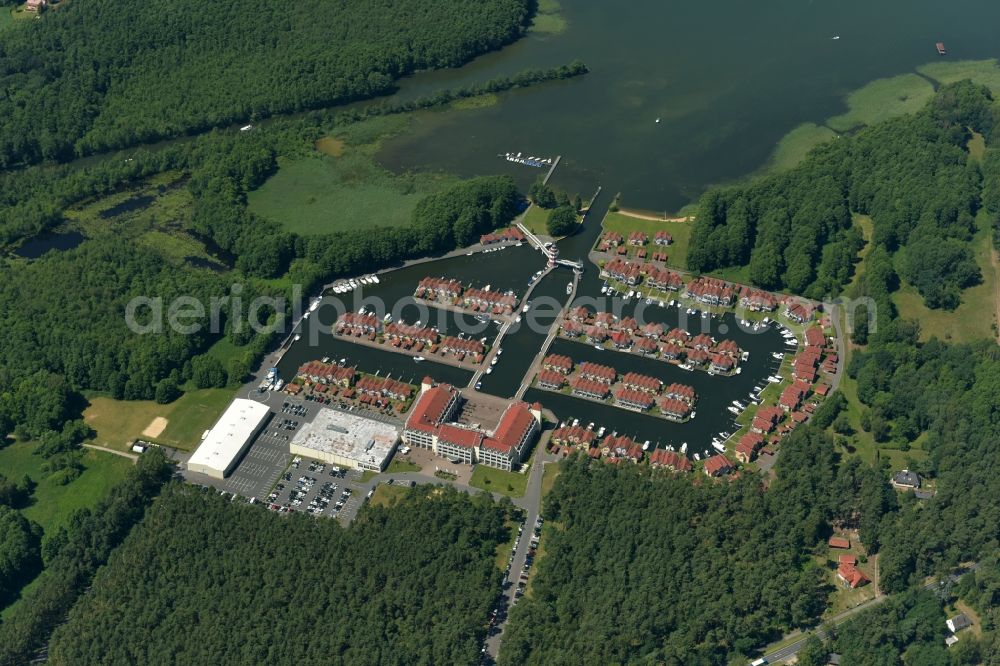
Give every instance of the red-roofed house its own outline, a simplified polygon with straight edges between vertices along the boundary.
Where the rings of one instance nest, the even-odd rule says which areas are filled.
[[[851,589],[855,589],[868,583],[869,580],[856,566],[851,564],[841,563],[838,567],[837,574],[838,578],[843,582],[845,586]]]
[[[617,372],[614,368],[590,362],[585,362],[580,365],[580,374],[583,378],[597,381],[608,384],[613,383],[617,377]]]
[[[668,419],[676,421],[684,421],[690,416],[691,410],[691,406],[684,401],[670,398],[666,398],[661,401],[659,405],[662,415]]]
[[[579,396],[598,400],[602,400],[606,398],[610,392],[610,385],[606,383],[582,377],[578,377],[570,382],[572,393]]]
[[[672,235],[668,232],[664,230],[660,230],[655,233],[654,240],[655,245],[664,246],[670,245],[673,242]]]
[[[650,455],[650,465],[654,468],[664,468],[679,472],[690,472],[693,468],[691,462],[682,454],[664,449],[658,448]]]
[[[567,356],[555,354],[549,354],[543,361],[542,365],[544,369],[556,371],[566,375],[571,372],[574,364],[571,358]]]
[[[554,370],[544,370],[538,374],[538,384],[540,388],[557,391],[562,389],[567,380],[566,375]]]
[[[758,452],[764,445],[764,438],[760,433],[748,432],[742,436],[736,447],[736,456],[739,461],[745,463],[749,463],[756,459]]]
[[[821,329],[817,326],[813,326],[805,331],[805,342],[807,346],[819,348],[823,347],[825,345],[826,341],[825,337]]]
[[[835,536],[831,536],[828,540],[828,545],[830,548],[841,549],[850,549],[850,543],[849,539],[843,537]]]
[[[704,471],[706,475],[715,478],[727,475],[732,472],[734,468],[732,463],[722,453],[709,458],[704,461]]]
[[[663,382],[657,378],[632,372],[624,374],[622,382],[626,388],[632,389],[654,394],[659,392],[663,385]]]
[[[618,404],[627,409],[640,412],[648,410],[655,404],[655,397],[646,391],[622,388],[616,392],[615,396]]]

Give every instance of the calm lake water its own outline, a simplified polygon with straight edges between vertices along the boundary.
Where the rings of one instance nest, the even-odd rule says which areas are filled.
[[[681,2],[640,0],[624,3],[566,0],[561,4],[569,29],[556,36],[534,35],[458,70],[423,73],[403,82],[400,96],[413,97],[531,68],[554,66],[580,58],[592,69],[587,76],[507,94],[497,106],[458,113],[427,113],[415,132],[388,142],[379,158],[392,169],[427,168],[466,175],[507,172],[529,183],[538,170],[510,165],[495,156],[508,151],[537,155],[564,155],[555,182],[587,196],[597,181],[619,183],[627,205],[655,210],[675,210],[693,199],[709,184],[733,180],[760,168],[783,135],[803,121],[819,122],[844,111],[843,96],[873,79],[905,73],[936,58],[935,41],[945,41],[949,60],[990,58],[1000,55],[994,29],[1000,22],[1000,3],[977,0],[880,0],[806,1],[802,0]]]

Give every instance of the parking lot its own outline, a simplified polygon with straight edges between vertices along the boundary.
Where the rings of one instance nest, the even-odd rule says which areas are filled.
[[[284,512],[293,511],[301,511],[312,515],[339,518],[346,512],[353,514],[362,501],[353,488],[349,487],[349,482],[361,477],[354,471],[297,456],[292,459],[290,467],[281,476],[271,494],[262,499],[271,510]]]

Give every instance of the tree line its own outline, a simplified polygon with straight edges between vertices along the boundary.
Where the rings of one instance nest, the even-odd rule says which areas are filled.
[[[896,273],[917,288],[930,308],[956,308],[962,289],[978,282],[981,274],[969,247],[981,201],[982,175],[977,164],[968,159],[967,144],[974,130],[991,139],[996,115],[989,89],[964,81],[942,87],[922,111],[883,122],[817,147],[797,168],[740,186],[710,190],[701,198],[686,261],[693,270],[704,271],[747,265],[750,281],[767,289],[782,289],[819,299],[840,293],[851,277],[863,239],[852,213],[872,216],[872,249],[880,273],[868,279],[866,288],[876,291],[893,288]]]
[[[233,503],[208,489],[172,483],[95,578],[92,589],[72,608],[67,622],[54,631],[48,650],[49,663],[185,663],[478,664],[489,611],[498,594],[501,572],[495,565],[496,546],[512,536],[504,523],[516,511],[510,503],[499,504],[486,494],[469,496],[450,487],[426,486],[413,490],[390,509],[367,506],[348,530],[335,521],[297,514],[281,517],[245,503]]]

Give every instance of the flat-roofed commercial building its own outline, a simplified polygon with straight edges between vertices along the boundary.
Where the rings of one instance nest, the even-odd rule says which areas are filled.
[[[399,430],[392,425],[356,414],[322,407],[311,422],[302,427],[290,443],[290,453],[322,461],[330,464],[351,468],[378,471],[384,470],[396,449],[399,439]]]
[[[270,408],[265,404],[248,399],[236,398],[229,406],[205,437],[202,443],[188,461],[187,466],[189,471],[201,473],[216,479],[224,479],[232,472],[241,457],[270,417]]]

